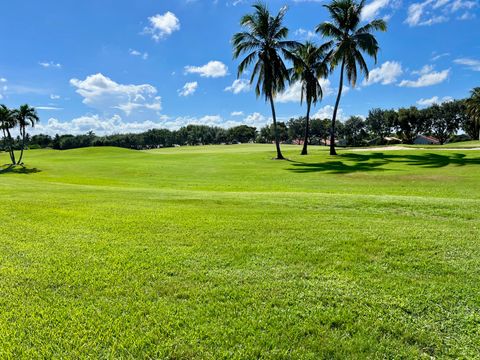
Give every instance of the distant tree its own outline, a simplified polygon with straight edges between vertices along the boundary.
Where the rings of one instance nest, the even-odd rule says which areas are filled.
[[[290,141],[297,141],[303,138],[303,137],[305,133],[305,129],[306,123],[305,118],[299,117],[301,118],[293,118],[289,120],[287,124],[288,130],[288,137]]]
[[[9,154],[12,164],[15,165],[16,161],[14,151],[14,140],[11,135],[11,130],[16,127],[17,123],[17,119],[14,115],[13,111],[4,105],[0,105],[0,127],[2,131],[3,135],[4,148]]]
[[[17,164],[22,164],[22,162],[25,146],[26,148],[26,128],[29,126],[34,127],[39,120],[38,114],[34,108],[26,104],[20,106],[20,108],[14,110],[14,116],[16,117],[19,128],[21,139],[21,152]]]
[[[39,135],[34,135],[30,140],[30,144],[34,144],[41,148],[52,147],[52,143],[53,139],[52,140],[51,136],[42,134],[37,134]]]
[[[480,140],[480,87],[475,87],[471,92],[471,96],[465,102],[466,108],[466,112],[468,116],[468,120],[464,121],[463,130],[469,134],[472,139],[476,140]]]
[[[327,51],[331,46],[331,42],[319,47],[310,42],[306,42],[305,44],[301,44],[291,55],[287,53],[287,58],[293,62],[293,67],[290,71],[290,77],[292,82],[300,82],[301,86],[301,105],[305,99],[307,106],[307,111],[305,119],[304,134],[304,141],[301,155],[308,155],[308,144],[310,136],[310,116],[311,106],[316,104],[323,98],[323,92],[319,80],[321,78],[326,78],[329,73]]]
[[[345,122],[344,135],[348,146],[359,146],[363,144],[367,136],[367,132],[365,130],[365,124],[364,120],[360,117],[356,116],[352,116]]]
[[[283,91],[289,79],[288,71],[281,55],[286,55],[297,47],[298,43],[286,40],[288,34],[288,30],[283,24],[284,18],[287,8],[283,7],[276,16],[272,16],[265,4],[259,2],[252,6],[256,9],[253,14],[248,14],[242,17],[240,24],[246,30],[233,35],[234,58],[238,58],[243,54],[247,54],[238,67],[238,78],[242,75],[248,67],[254,63],[250,81],[252,84],[257,77],[257,82],[255,88],[255,92],[257,96],[264,95],[266,101],[270,101],[273,121],[273,125],[277,155],[277,159],[284,159],[280,147],[280,140],[277,128],[277,121],[274,103],[275,96]]]
[[[459,106],[454,102],[448,102],[440,105],[436,104],[433,105],[426,110],[431,135],[438,139],[442,146],[460,127],[461,117]]]
[[[328,119],[313,119],[311,122],[311,133],[312,137],[314,137],[318,139],[318,143],[323,142],[324,145],[327,145],[328,138],[330,137],[330,120]]]
[[[388,110],[383,110],[379,108],[375,108],[370,110],[367,117],[365,121],[366,130],[374,136],[374,137],[379,138],[379,142],[383,143],[385,138],[391,134],[394,124],[392,116],[389,116]]]
[[[405,143],[409,144],[413,144],[417,136],[428,129],[427,122],[424,114],[415,107],[411,107],[409,108],[402,108],[398,110],[398,114],[396,124],[397,130],[397,134]]]
[[[254,141],[257,135],[256,128],[245,125],[241,125],[228,129],[227,133],[227,137],[230,142],[248,143]]]
[[[335,146],[335,130],[337,114],[344,84],[344,75],[346,75],[349,83],[354,87],[357,80],[357,65],[361,73],[362,73],[368,78],[369,72],[367,65],[362,54],[364,52],[374,58],[376,64],[379,47],[377,40],[372,34],[374,30],[386,31],[387,27],[385,20],[377,19],[372,21],[360,27],[361,14],[364,7],[365,1],[356,2],[355,0],[333,0],[330,4],[325,5],[330,15],[331,22],[325,22],[317,26],[316,31],[327,38],[331,38],[333,49],[329,55],[330,65],[332,70],[340,64],[340,79],[337,97],[332,118],[330,146],[330,155],[336,155]]]

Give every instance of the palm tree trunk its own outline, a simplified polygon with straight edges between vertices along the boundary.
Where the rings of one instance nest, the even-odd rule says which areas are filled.
[[[331,156],[337,155],[335,148],[335,131],[336,119],[339,105],[342,93],[343,87],[344,70],[345,66],[345,59],[342,60],[342,61],[340,77],[340,81],[337,98],[336,101],[332,118],[332,122],[330,138],[330,155],[333,155]]]
[[[303,148],[301,154],[302,155],[308,155],[308,151],[309,133],[309,127],[310,117],[311,103],[310,101],[307,101],[307,107],[306,124],[304,141]]]
[[[24,126],[23,125],[21,129],[20,129],[22,137],[22,141],[20,157],[17,163],[17,164],[21,165],[23,156],[25,144],[25,135],[26,131]]]
[[[10,132],[7,127],[7,131],[9,146],[8,145],[9,149],[10,156],[12,163],[12,165],[14,165],[16,164],[14,151],[13,146],[13,140]]]
[[[270,101],[272,114],[274,130],[275,142],[276,147],[277,155],[276,159],[281,160],[285,159],[282,154],[280,147],[279,136],[277,126],[276,115],[273,97],[270,95],[268,96]]]

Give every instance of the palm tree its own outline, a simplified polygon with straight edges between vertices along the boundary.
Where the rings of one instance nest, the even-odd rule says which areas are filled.
[[[4,105],[0,105],[0,127],[3,133],[5,150],[9,152],[10,158],[13,166],[16,164],[14,151],[13,146],[13,139],[10,130],[16,127],[17,121],[13,113],[14,112]]]
[[[287,58],[293,62],[293,68],[290,69],[290,78],[292,83],[297,82],[301,82],[301,105],[305,99],[307,106],[307,111],[305,128],[304,143],[301,155],[308,155],[308,149],[310,122],[310,113],[312,104],[315,105],[323,96],[323,92],[318,79],[327,77],[329,73],[327,51],[332,45],[331,41],[319,47],[310,42],[307,42],[301,45],[293,52],[293,56],[287,55]]]
[[[283,7],[276,16],[272,16],[264,3],[259,2],[253,5],[254,13],[243,16],[240,23],[245,30],[235,34],[232,41],[234,50],[234,58],[236,59],[243,54],[247,54],[238,67],[238,72],[237,77],[240,77],[248,67],[254,63],[253,69],[250,80],[251,85],[257,77],[257,82],[255,88],[256,96],[264,95],[266,101],[270,101],[273,123],[277,155],[277,159],[284,159],[280,147],[275,108],[274,101],[275,96],[285,90],[285,86],[289,79],[289,74],[282,57],[289,54],[299,43],[286,40],[288,33],[288,29],[283,25],[283,21],[287,8]]]
[[[369,71],[362,53],[363,52],[374,58],[376,64],[379,47],[377,40],[372,34],[374,30],[386,31],[387,27],[385,20],[377,19],[372,21],[360,27],[361,13],[365,3],[365,0],[358,2],[354,0],[333,0],[330,4],[324,5],[327,9],[331,18],[331,22],[325,22],[317,26],[316,32],[321,34],[325,37],[333,40],[334,46],[330,54],[330,63],[332,72],[340,63],[341,68],[340,73],[340,82],[332,119],[330,142],[330,155],[336,155],[335,146],[335,126],[338,109],[343,89],[344,75],[345,74],[349,83],[354,87],[357,80],[357,67],[368,79]]]
[[[19,109],[14,110],[14,116],[16,117],[19,127],[20,135],[22,140],[21,151],[20,157],[17,164],[22,164],[22,160],[25,147],[26,133],[26,127],[29,126],[34,127],[39,120],[39,118],[35,109],[26,104],[21,105]]]
[[[471,97],[466,100],[465,103],[467,110],[467,115],[469,116],[472,123],[472,133],[475,140],[480,140],[480,87],[475,87],[471,92]]]

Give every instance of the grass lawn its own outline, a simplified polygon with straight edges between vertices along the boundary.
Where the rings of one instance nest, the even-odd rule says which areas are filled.
[[[91,148],[67,151],[33,150],[25,153],[26,168],[0,171],[0,358],[37,358],[312,359],[477,358],[480,353],[480,151],[442,151],[424,150],[372,152],[340,151],[340,157],[330,158],[324,148],[314,148],[308,157],[299,156],[300,147],[284,146],[289,161],[273,161],[272,145],[241,145],[233,146],[189,147],[140,152],[113,148]],[[7,163],[8,155],[1,153],[0,164]]]
[[[449,148],[454,149],[463,148],[467,149],[470,148],[474,148],[475,149],[480,148],[480,141],[477,140],[473,141],[467,141],[461,142],[449,143],[442,145],[400,145],[403,146],[415,148],[429,148],[433,149],[438,148]]]

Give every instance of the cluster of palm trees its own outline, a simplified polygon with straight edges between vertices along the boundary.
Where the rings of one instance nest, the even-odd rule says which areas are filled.
[[[4,105],[0,105],[0,126],[3,136],[3,148],[9,153],[12,165],[21,165],[22,163],[24,151],[26,144],[27,133],[26,128],[29,126],[34,127],[39,120],[38,114],[34,108],[26,104],[16,109],[10,109]],[[14,146],[15,142],[11,132],[18,128],[18,132],[21,139],[20,151],[20,155],[17,161],[15,155]]]
[[[301,103],[305,100],[307,108],[304,145],[302,155],[308,154],[310,107],[322,99],[323,94],[319,79],[326,77],[340,65],[340,81],[331,123],[330,138],[330,154],[335,156],[335,130],[337,114],[343,89],[345,76],[352,87],[356,84],[358,72],[363,73],[368,79],[369,71],[362,53],[372,56],[376,62],[379,48],[378,43],[373,34],[374,31],[386,31],[387,26],[384,20],[378,19],[361,25],[361,15],[365,1],[345,0],[333,0],[330,4],[324,5],[330,15],[330,21],[319,24],[315,30],[327,41],[319,47],[310,42],[302,43],[288,40],[288,30],[283,24],[287,8],[283,7],[275,17],[271,14],[266,4],[259,2],[253,5],[254,13],[243,16],[239,24],[245,29],[233,36],[234,59],[245,55],[238,67],[238,78],[252,65],[250,84],[256,82],[255,91],[258,98],[262,94],[271,106],[277,155],[277,159],[284,159],[280,147],[274,101],[276,95],[283,92],[288,83],[300,82],[302,86]],[[292,62],[292,67],[288,69],[284,60]]]

